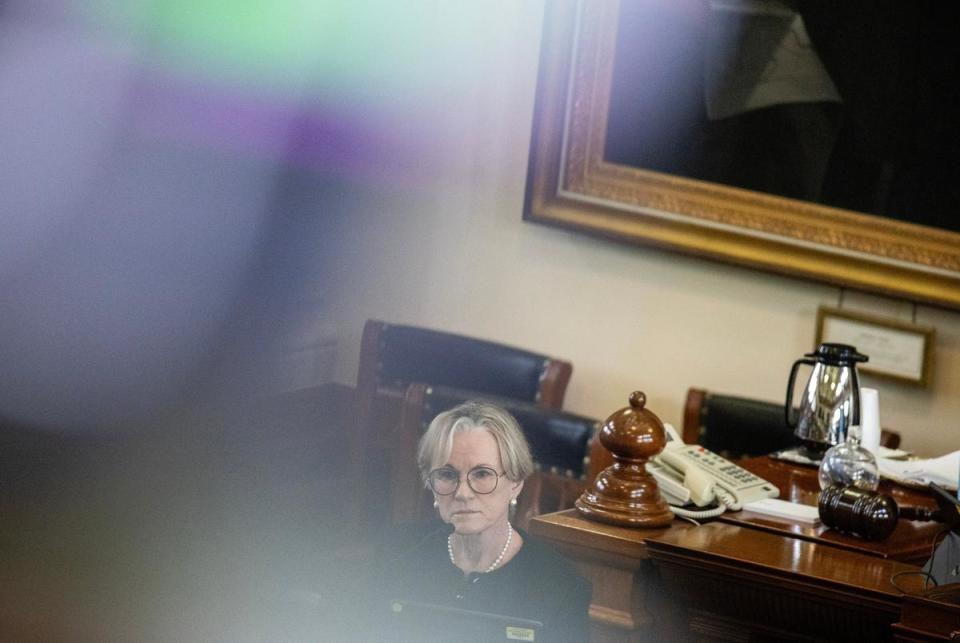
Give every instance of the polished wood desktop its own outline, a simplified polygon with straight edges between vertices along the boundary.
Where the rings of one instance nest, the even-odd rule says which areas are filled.
[[[939,523],[899,520],[894,532],[881,542],[874,542],[838,533],[821,524],[811,525],[775,519],[745,510],[724,514],[719,520],[813,541],[872,555],[920,565],[930,557],[932,540],[944,529]],[[818,471],[815,467],[794,464],[768,457],[756,457],[737,462],[743,467],[776,485],[781,492],[780,498],[796,503],[816,506],[819,494]],[[879,491],[892,497],[900,507],[913,506],[936,508],[936,502],[926,489],[914,489],[885,480],[881,482]]]
[[[757,515],[728,513],[722,519],[699,526],[678,519],[670,527],[644,530],[601,524],[570,510],[534,518],[530,530],[569,557],[595,586],[590,610],[593,641],[712,639],[742,640],[755,639],[801,640],[818,639],[893,640],[892,624],[898,621],[903,600],[900,588],[912,592],[922,590],[922,578],[915,573],[943,525],[903,522],[888,540],[874,544],[817,527],[798,525]],[[778,485],[784,498],[807,504],[816,503],[816,470],[759,457],[742,464]],[[904,489],[895,491],[899,503],[933,506],[933,499],[918,491]]]

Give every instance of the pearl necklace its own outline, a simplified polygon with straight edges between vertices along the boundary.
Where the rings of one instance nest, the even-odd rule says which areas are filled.
[[[504,546],[495,560],[483,573],[489,573],[497,569],[503,559],[511,544],[513,531],[511,524],[507,521],[508,534]],[[453,551],[452,538],[454,534],[449,534],[447,544],[448,553],[451,563],[456,566],[456,563]]]

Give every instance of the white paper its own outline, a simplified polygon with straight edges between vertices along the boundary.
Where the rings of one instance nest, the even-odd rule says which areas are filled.
[[[877,389],[867,388],[861,388],[860,393],[861,444],[864,448],[872,453],[875,457],[879,457],[879,453],[881,434],[881,429],[879,409],[879,395]]]
[[[818,507],[799,504],[777,499],[763,499],[743,504],[743,509],[751,512],[773,516],[793,521],[815,524],[820,522]]]
[[[901,461],[884,458],[878,458],[879,471],[883,477],[910,484],[927,484],[932,482],[948,490],[956,491],[958,484],[958,472],[960,472],[960,450],[936,458]]]

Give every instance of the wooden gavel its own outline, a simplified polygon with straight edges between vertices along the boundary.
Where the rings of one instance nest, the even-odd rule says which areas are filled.
[[[960,523],[957,501],[941,488],[931,483],[930,485],[938,505],[937,509],[907,506],[900,508],[891,496],[850,486],[831,485],[821,492],[818,507],[821,520],[828,527],[869,540],[883,540],[893,532],[900,517],[909,520],[942,522],[955,529]]]

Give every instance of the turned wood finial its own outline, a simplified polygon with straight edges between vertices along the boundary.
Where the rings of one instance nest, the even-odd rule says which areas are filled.
[[[665,430],[659,418],[645,407],[647,398],[643,392],[635,391],[629,397],[630,406],[619,410],[609,416],[599,432],[600,443],[613,454],[614,464],[603,471],[575,503],[578,510],[588,518],[619,525],[637,527],[662,527],[670,524],[674,516],[662,499],[655,479],[646,470],[646,462],[661,452],[666,444]]]

